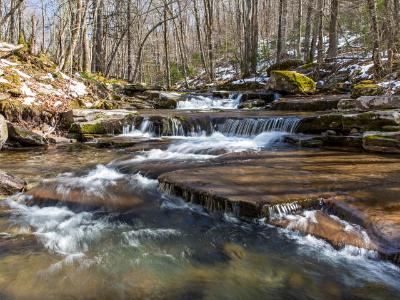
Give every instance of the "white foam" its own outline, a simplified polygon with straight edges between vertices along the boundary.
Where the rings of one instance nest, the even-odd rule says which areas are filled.
[[[193,110],[216,109],[237,109],[241,101],[241,95],[239,94],[226,99],[216,99],[211,97],[207,97],[199,95],[193,96],[186,100],[178,102],[177,109],[184,110]]]
[[[90,244],[99,239],[107,227],[111,229],[111,225],[105,220],[96,220],[90,212],[75,213],[65,207],[45,207],[41,208],[36,206],[29,207],[12,199],[8,199],[7,203],[13,210],[18,219],[21,226],[28,226],[34,228],[34,233],[42,243],[47,250],[64,255],[83,255],[89,248]]]
[[[158,180],[151,179],[144,176],[140,174],[135,174],[132,178],[133,184],[134,184],[142,188],[146,188],[151,189],[156,188],[158,185]]]
[[[68,194],[72,188],[85,188],[86,193],[100,196],[109,185],[115,185],[117,180],[122,179],[124,175],[113,169],[102,165],[98,165],[94,170],[90,171],[87,175],[81,176],[74,176],[71,174],[64,174],[56,178],[56,182],[58,183],[57,192],[61,194]]]

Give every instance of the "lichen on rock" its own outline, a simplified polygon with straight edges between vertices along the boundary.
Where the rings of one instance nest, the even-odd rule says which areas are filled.
[[[269,89],[277,91],[286,94],[312,94],[316,92],[316,82],[310,78],[300,73],[293,71],[281,71],[283,70],[278,71],[276,70],[271,72],[271,78],[269,82]]]

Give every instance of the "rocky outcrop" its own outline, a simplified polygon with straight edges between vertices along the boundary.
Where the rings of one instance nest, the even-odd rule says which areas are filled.
[[[285,97],[277,100],[272,103],[270,108],[271,110],[282,111],[319,111],[336,110],[340,101],[347,98],[346,95],[329,95],[325,96],[321,96],[301,97]]]
[[[85,140],[85,135],[91,135],[122,134],[124,125],[132,124],[135,115],[135,111],[123,110],[114,110],[110,111],[104,110],[73,110],[62,114],[60,122],[64,128],[68,128],[69,132],[74,138],[78,138],[80,140]]]
[[[268,88],[272,90],[280,92],[286,94],[312,94],[316,92],[316,83],[310,78],[300,73],[292,71],[272,71],[270,80],[268,83]]]
[[[48,144],[48,142],[45,137],[42,136],[29,130],[24,128],[21,126],[11,123],[8,122],[7,124],[9,135],[9,141],[10,143],[16,145],[14,146],[30,147],[39,146],[43,146]]]
[[[303,118],[298,128],[298,132],[307,133],[320,133],[329,130],[333,130],[339,133],[347,134],[353,131],[365,132],[366,131],[379,131],[383,129],[386,129],[390,131],[397,131],[400,125],[400,112],[397,110],[389,110],[385,111],[372,111],[352,114],[348,113],[337,113],[327,114]]]
[[[400,153],[400,132],[366,132],[363,136],[363,148],[368,151],[376,152],[389,153]]]
[[[356,99],[344,99],[339,102],[338,107],[341,110],[357,110],[362,111],[375,110],[398,109],[400,108],[400,96],[363,96]]]
[[[6,121],[4,117],[0,114],[0,151],[7,140],[8,138],[8,130]]]
[[[26,186],[26,182],[11,175],[3,172],[0,169],[0,196],[7,196],[20,192],[24,191],[24,190]]]

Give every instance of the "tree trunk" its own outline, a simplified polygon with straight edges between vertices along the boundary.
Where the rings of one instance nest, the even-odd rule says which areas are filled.
[[[204,51],[203,43],[201,34],[200,23],[200,19],[197,6],[197,0],[193,0],[194,12],[196,23],[196,30],[197,38],[199,46],[201,62],[202,62],[204,69],[209,76],[210,76],[210,74],[206,61]]]
[[[296,54],[297,58],[301,59],[301,44],[302,26],[303,8],[303,0],[298,0],[298,12],[296,26],[296,47],[295,45]]]
[[[287,7],[287,0],[280,0],[279,5],[279,19],[278,32],[277,53],[277,62],[279,62],[285,58],[286,56],[286,49],[287,27],[287,16],[288,12]]]
[[[313,14],[313,10],[314,0],[309,0],[308,6],[307,9],[306,26],[304,42],[304,61],[307,62],[309,61],[311,54],[311,44],[310,46],[311,40],[312,24]]]
[[[165,81],[167,90],[171,89],[171,80],[170,67],[169,56],[168,37],[168,31],[167,12],[167,6],[165,5],[163,14],[164,18],[163,33],[164,51],[165,55],[165,69],[166,67],[165,74]]]
[[[369,15],[370,13],[371,23],[371,32],[373,43],[373,57],[375,76],[378,77],[382,74],[382,66],[380,50],[380,39],[378,26],[377,13],[377,6],[375,0],[367,0]]]
[[[329,37],[329,47],[328,52],[327,54],[328,58],[333,58],[337,56],[338,46],[338,36],[337,32],[338,24],[339,2],[339,0],[331,0],[331,12],[330,16]]]

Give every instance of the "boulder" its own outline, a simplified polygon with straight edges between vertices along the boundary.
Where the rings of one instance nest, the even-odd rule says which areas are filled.
[[[24,191],[24,190],[26,186],[26,182],[2,171],[0,169],[0,196],[7,196],[20,192]]]
[[[248,100],[244,102],[241,103],[238,108],[241,109],[250,109],[261,108],[265,107],[266,103],[264,100],[260,99],[256,99],[252,100]]]
[[[383,95],[384,93],[384,89],[378,85],[370,81],[363,81],[359,83],[354,85],[352,89],[351,96],[354,100],[362,96],[372,96]]]
[[[272,71],[281,70],[289,70],[294,69],[303,65],[303,61],[302,60],[294,59],[289,59],[273,64],[272,66],[268,68],[267,73],[270,77]]]
[[[43,146],[48,144],[47,140],[42,136],[18,125],[8,122],[7,124],[9,135],[9,140],[11,143],[15,143],[20,146],[24,147],[39,146]]]
[[[361,96],[360,98],[344,101],[338,104],[338,109],[354,109],[364,111],[372,110],[391,109],[396,109],[400,108],[400,96]]]
[[[4,117],[0,114],[0,151],[7,140],[8,138],[8,131],[7,124]]]
[[[340,101],[347,96],[339,95],[328,95],[324,96],[319,96],[291,97],[285,97],[277,100],[273,102],[271,106],[271,110],[288,111],[319,111],[336,110]]]
[[[396,110],[389,110],[385,111],[373,111],[349,114],[337,113],[327,114],[303,118],[300,123],[298,128],[298,132],[305,133],[320,133],[329,130],[333,130],[339,133],[347,134],[356,130],[358,132],[390,130],[396,130],[400,124],[400,111]]]
[[[389,153],[400,153],[400,132],[366,132],[363,136],[363,148],[368,151],[376,152]]]
[[[270,80],[267,86],[272,90],[277,91],[286,94],[312,94],[316,92],[316,82],[310,78],[300,73],[292,71],[272,71]]]
[[[149,89],[146,84],[126,84],[128,85],[124,85],[121,90],[121,93],[129,97],[133,96],[138,93],[142,93],[148,90]]]

